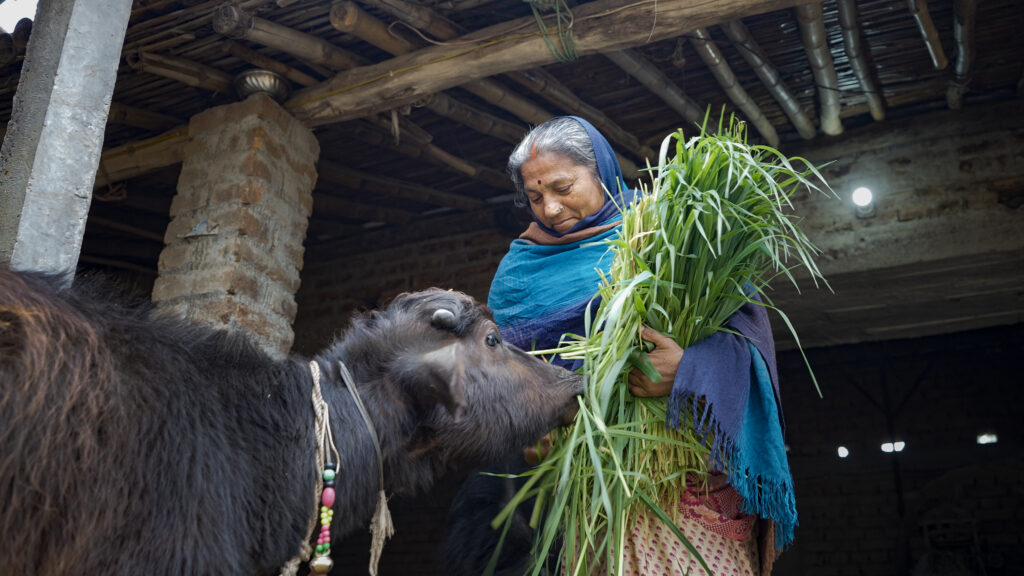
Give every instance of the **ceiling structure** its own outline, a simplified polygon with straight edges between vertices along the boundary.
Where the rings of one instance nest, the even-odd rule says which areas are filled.
[[[306,243],[307,256],[328,255],[340,241],[355,246],[389,228],[402,226],[404,241],[443,235],[482,212],[510,205],[511,187],[502,172],[508,153],[528,127],[559,113],[590,118],[610,139],[628,175],[643,167],[668,132],[701,122],[706,110],[731,112],[748,121],[751,139],[783,150],[841,144],[847,133],[872,124],[898,122],[941,110],[979,108],[1019,98],[1024,86],[1024,6],[1016,0],[833,0],[803,4],[790,0],[722,0],[706,3],[678,0],[600,0],[589,2],[501,0],[370,0],[331,2],[324,0],[135,0],[126,35],[81,262],[155,274],[189,118],[206,109],[238,100],[232,82],[239,73],[258,66],[285,76],[292,91],[283,106],[314,129],[321,146],[314,210]],[[0,121],[9,119],[31,23],[25,20],[0,40]],[[990,263],[985,275],[1022,260],[1020,255]],[[895,326],[922,319],[909,317],[887,320]],[[915,270],[940,282],[942,271]]]

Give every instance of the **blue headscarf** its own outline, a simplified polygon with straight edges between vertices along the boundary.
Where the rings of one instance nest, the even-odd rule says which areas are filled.
[[[620,209],[632,201],[635,192],[625,187],[622,172],[611,145],[599,131],[583,118],[570,116],[584,127],[593,145],[600,182],[609,194],[604,204],[595,214],[582,219],[567,232],[561,233],[546,227],[535,217],[531,228],[539,228],[556,244],[542,244],[523,238],[513,241],[492,282],[488,301],[504,339],[525,350],[542,350],[554,348],[564,334],[584,334],[585,309],[590,305],[595,313],[598,305],[592,300],[599,287],[599,270],[606,272],[611,268],[612,256],[603,240],[611,238],[619,231],[613,223],[621,221]],[[580,362],[566,362],[556,357],[552,362],[573,369],[577,368]],[[584,237],[573,242],[561,243],[559,239],[572,234]]]

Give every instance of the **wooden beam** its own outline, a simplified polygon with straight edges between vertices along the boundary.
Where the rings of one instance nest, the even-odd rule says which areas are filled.
[[[213,16],[213,27],[216,32],[234,39],[244,39],[285,52],[310,63],[324,66],[333,70],[344,70],[362,65],[363,61],[354,55],[318,37],[300,32],[255,16],[236,6],[227,4],[217,9]]]
[[[182,162],[184,157],[184,147],[189,138],[187,126],[180,126],[155,137],[110,149],[102,154],[95,181],[94,188],[135,177],[154,170]]]
[[[233,90],[231,76],[215,68],[186,59],[145,52],[141,52],[133,59],[129,59],[129,65],[136,70],[161,76],[181,82],[190,86],[202,88],[217,93],[226,93]]]
[[[839,19],[845,48],[852,70],[857,78],[866,99],[871,115],[875,121],[882,121],[885,116],[885,110],[879,90],[875,86],[871,74],[861,36],[861,32],[858,20],[858,13],[855,0],[837,0]]]
[[[651,148],[640,143],[637,137],[614,122],[598,109],[582,101],[548,72],[540,68],[519,72],[511,72],[507,74],[509,78],[543,97],[566,112],[585,118],[589,121],[612,141],[640,159],[650,159],[652,163],[656,162],[656,154]]]
[[[298,92],[287,104],[292,113],[312,126],[338,122],[414,102],[432,93],[474,80],[501,73],[532,68],[555,61],[539,32],[528,28],[536,25],[532,16],[504,23],[467,34],[460,41],[427,48],[380,63],[343,72],[326,82]],[[574,37],[577,51],[581,56],[611,50],[616,50],[677,36],[697,28],[718,22],[790,7],[798,3],[793,0],[720,0],[715,2],[695,3],[690,0],[660,0],[656,2],[638,2],[623,6],[620,0],[597,0],[575,8]]]
[[[317,79],[305,73],[262,54],[234,41],[228,40],[223,43],[226,51],[239,58],[248,62],[254,66],[272,71],[284,77],[300,86],[310,86],[318,83]]]
[[[935,69],[945,69],[948,63],[938,36],[938,32],[934,25],[927,7],[927,0],[908,0],[908,8],[919,28],[933,62]]]
[[[404,155],[415,158],[420,158],[462,174],[469,176],[500,190],[512,190],[513,186],[510,180],[498,171],[481,166],[456,157],[432,144],[412,144],[400,143],[396,144],[390,136],[368,122],[356,122],[345,126],[345,134],[357,137],[368,143],[378,146],[385,147]]]
[[[722,88],[735,106],[741,110],[746,117],[748,122],[752,124],[770,146],[777,147],[779,143],[778,135],[773,126],[739,83],[720,50],[712,39],[707,29],[703,28],[698,28],[690,33],[689,37],[691,44],[711,71]]]
[[[108,116],[108,123],[121,124],[153,131],[165,131],[183,123],[180,119],[167,115],[118,103],[112,102]]]
[[[355,202],[330,195],[319,189],[313,196],[314,205],[313,210],[313,216],[320,218],[325,217],[329,218],[381,222],[392,224],[404,224],[416,217],[415,213],[403,210]]]
[[[463,211],[469,211],[479,209],[485,206],[485,202],[474,198],[437,190],[422,185],[361,171],[320,159],[318,163],[318,178],[323,181],[339,184],[347,188],[372,194],[435,205]]]
[[[835,136],[842,133],[843,127],[839,116],[841,108],[838,95],[838,79],[827,41],[827,33],[824,25],[821,4],[814,3],[797,6],[795,10],[800,29],[804,47],[811,65],[812,73],[818,88],[819,115],[822,131],[826,134]]]
[[[636,138],[617,126],[600,111],[581,102],[552,76],[536,69],[534,78],[511,78],[534,89],[539,88],[550,100],[555,99],[567,105],[563,107],[567,111],[585,117],[612,139],[621,144],[640,158],[654,158],[654,151],[640,146]],[[427,7],[401,0],[370,0],[370,4],[390,13],[401,20],[443,40],[450,40],[462,34],[461,28],[440,16]],[[554,116],[554,114],[511,92],[496,82],[488,80],[480,80],[463,84],[462,88],[496,106],[506,110],[528,123],[539,124]],[[376,24],[366,24],[375,29],[362,38],[395,55],[411,52],[418,45],[406,40],[396,39],[382,23],[376,20]],[[355,20],[360,17],[365,23],[373,19],[369,15],[361,16],[346,5],[355,6],[352,2],[337,3],[332,11],[332,23],[335,23],[335,9],[338,9],[339,23],[344,22],[344,31],[354,32]],[[617,152],[616,154],[625,177],[632,180],[639,176],[636,163]],[[521,130],[519,136],[512,142],[517,144],[523,134]]]
[[[691,99],[677,86],[656,66],[652,64],[637,52],[630,50],[620,50],[605,52],[604,55],[660,98],[689,124],[701,124],[705,114],[698,104]]]
[[[763,49],[753,38],[744,24],[739,19],[720,24],[721,28],[747,63],[755,72],[764,85],[783,110],[802,138],[811,140],[816,134],[816,129],[813,124],[800,105],[793,93],[781,78],[777,70],[771,63]]]
[[[947,105],[952,109],[961,109],[963,102],[963,98],[968,89],[968,85],[975,56],[975,16],[977,5],[976,0],[955,0],[954,36],[957,50],[957,58],[954,68],[954,75],[947,90]]]
[[[391,34],[383,23],[357,6],[354,2],[344,1],[333,4],[330,13],[330,21],[336,29],[355,36],[393,55],[404,54],[415,50],[418,46],[409,40]],[[481,133],[514,143],[518,142],[525,133],[524,128],[499,118],[477,108],[457,100],[439,91],[430,97],[424,106],[438,114],[463,124]]]

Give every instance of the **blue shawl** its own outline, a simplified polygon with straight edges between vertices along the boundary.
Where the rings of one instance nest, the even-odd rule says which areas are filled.
[[[712,458],[728,475],[731,483],[744,500],[744,511],[776,523],[776,546],[780,549],[791,542],[797,521],[793,486],[784,448],[782,418],[773,340],[765,307],[749,303],[729,319],[728,328],[738,333],[719,332],[685,350],[669,397],[668,426],[692,425],[712,443]],[[589,306],[593,319],[599,306],[594,296],[599,286],[599,271],[609,272],[613,256],[604,240],[618,234],[619,208],[632,200],[634,192],[624,187],[621,170],[610,144],[588,121],[572,116],[584,126],[593,143],[601,182],[609,192],[609,199],[597,213],[582,220],[564,235],[543,226],[535,217],[530,229],[539,229],[549,241],[543,244],[528,239],[539,235],[526,233],[512,243],[493,280],[488,301],[504,338],[524,350],[554,349],[564,334],[585,334],[585,312]],[[579,369],[581,361],[569,362],[556,357],[551,361],[571,369]],[[698,402],[689,402],[693,409],[684,413],[685,400],[704,399],[702,411]],[[566,235],[574,241],[561,241]]]

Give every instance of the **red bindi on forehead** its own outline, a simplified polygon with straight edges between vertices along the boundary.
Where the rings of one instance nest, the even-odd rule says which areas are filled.
[[[538,179],[537,182],[538,185],[542,185],[542,180],[540,179]]]

